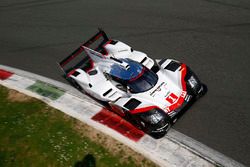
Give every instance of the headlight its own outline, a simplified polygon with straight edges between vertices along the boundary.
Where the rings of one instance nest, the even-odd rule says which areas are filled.
[[[194,88],[198,83],[194,76],[192,75],[188,80],[189,83],[192,88]]]

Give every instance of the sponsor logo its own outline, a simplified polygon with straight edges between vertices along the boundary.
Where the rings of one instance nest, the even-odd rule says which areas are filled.
[[[154,97],[155,93],[161,91],[161,88],[165,83],[166,82],[162,82],[157,88],[150,93],[150,95]]]
[[[180,96],[184,98],[185,98],[185,97],[187,93],[186,91],[182,91]]]
[[[172,104],[177,101],[178,97],[178,96],[173,93],[172,93],[165,99],[171,104]]]

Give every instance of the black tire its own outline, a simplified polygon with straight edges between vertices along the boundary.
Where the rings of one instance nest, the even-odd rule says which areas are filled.
[[[157,133],[149,133],[149,135],[155,139],[159,139],[165,136],[171,127],[171,125],[170,123],[166,131],[161,132]]]
[[[165,135],[169,130],[172,126],[173,124],[172,119],[168,116],[167,116],[164,122],[164,124],[168,124],[168,125],[165,129],[164,127],[164,131],[155,133],[151,132],[148,133],[149,135],[156,139],[162,138],[164,135],[165,137]]]

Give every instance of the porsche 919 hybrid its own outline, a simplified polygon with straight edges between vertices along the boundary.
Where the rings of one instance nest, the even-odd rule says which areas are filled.
[[[96,34],[67,57],[58,64],[64,72],[65,77],[74,87],[98,100],[107,104],[112,110],[120,116],[129,121],[137,127],[147,133],[156,138],[163,136],[168,130],[176,119],[178,114],[186,108],[195,100],[202,96],[206,91],[205,86],[188,66],[178,61],[170,59],[153,60],[144,53],[133,49],[123,42],[109,38],[103,30],[99,30]]]

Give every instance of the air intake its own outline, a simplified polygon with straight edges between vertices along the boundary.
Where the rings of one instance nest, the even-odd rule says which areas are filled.
[[[180,63],[173,61],[172,61],[163,69],[166,69],[174,72],[175,71],[181,66]]]
[[[133,98],[132,98],[123,106],[130,110],[133,110],[134,109],[141,104],[141,102]]]
[[[104,93],[103,92],[103,96],[105,96],[111,92],[112,91],[111,87],[109,90]]]

